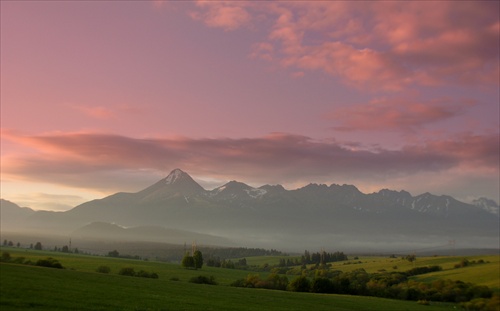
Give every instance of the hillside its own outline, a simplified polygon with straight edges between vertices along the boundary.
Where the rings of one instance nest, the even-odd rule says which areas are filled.
[[[237,288],[229,286],[235,279],[246,277],[249,271],[204,267],[200,270],[186,270],[175,264],[67,254],[49,252],[23,251],[18,252],[13,249],[8,249],[13,259],[23,255],[23,258],[33,261],[50,256],[55,257],[67,269],[55,269],[0,262],[0,271],[2,275],[0,303],[0,309],[17,310],[32,308],[39,310],[157,310],[161,309],[188,310],[321,310],[338,311],[361,310],[385,311],[414,310],[438,311],[453,308],[454,304],[433,302],[429,305],[421,305],[414,301],[404,301],[371,297],[324,294],[302,293],[273,290],[263,290],[248,288]],[[140,270],[154,272],[159,275],[159,279],[141,278],[118,275],[118,271],[125,266]],[[214,276],[217,286],[195,284],[188,282],[192,278],[200,275]],[[110,267],[110,273],[97,273],[96,269],[100,266]],[[31,282],[19,282],[20,279],[29,279]],[[262,278],[267,277],[268,273],[261,273]]]

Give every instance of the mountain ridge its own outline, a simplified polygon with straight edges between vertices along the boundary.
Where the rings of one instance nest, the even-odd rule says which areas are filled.
[[[458,237],[470,245],[485,246],[498,245],[498,224],[499,216],[487,208],[462,202],[445,195],[438,196],[428,193],[412,196],[409,192],[384,189],[366,195],[353,185],[319,184],[311,183],[301,188],[289,190],[280,185],[266,185],[256,188],[237,181],[231,181],[212,190],[206,190],[181,169],[175,169],[167,177],[144,189],[134,193],[119,192],[101,199],[86,202],[60,214],[34,212],[26,216],[21,226],[47,229],[52,227],[67,232],[94,222],[115,223],[125,227],[140,226],[159,226],[217,235],[257,246],[266,243],[275,248],[276,244],[303,243],[315,243],[322,245],[342,236],[343,241],[334,243],[367,243],[371,241],[389,243],[402,243],[410,239],[426,244],[433,239],[451,240]],[[491,208],[492,202],[483,200]]]

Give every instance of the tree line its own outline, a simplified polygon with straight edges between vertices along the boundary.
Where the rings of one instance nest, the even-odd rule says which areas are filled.
[[[239,259],[234,261],[230,259],[226,260],[227,259],[221,259],[221,258],[217,256],[218,257],[211,257],[207,259],[207,261],[206,265],[212,267],[222,268],[235,269],[245,269],[248,267],[246,258]]]
[[[312,253],[307,250],[305,250],[303,255],[301,256],[300,261],[298,258],[290,259],[291,258],[283,259],[285,258],[280,259],[278,266],[281,267],[287,267],[292,266],[312,264],[325,265],[328,263],[348,260],[348,256],[341,252],[337,251],[333,253],[330,253],[323,250],[320,252],[314,252]]]

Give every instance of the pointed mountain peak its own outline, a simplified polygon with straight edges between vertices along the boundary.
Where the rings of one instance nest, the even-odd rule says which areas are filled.
[[[174,169],[164,180],[166,184],[172,184],[181,179],[190,178],[191,178],[188,174],[179,169]]]
[[[139,192],[143,200],[154,200],[163,199],[178,195],[191,195],[203,192],[206,190],[199,185],[196,181],[194,181],[190,175],[186,173],[179,169],[174,169],[169,175],[151,186]]]
[[[191,176],[180,169],[174,169],[168,176],[157,183],[161,188],[165,187],[169,189],[184,190],[188,190],[205,191],[198,183],[195,182]]]

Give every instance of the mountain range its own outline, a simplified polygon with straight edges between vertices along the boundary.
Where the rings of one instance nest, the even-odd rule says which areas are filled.
[[[299,250],[315,247],[322,247],[334,249],[357,250],[369,248],[373,250],[410,249],[423,249],[455,244],[461,247],[479,247],[499,248],[499,207],[496,202],[483,198],[468,204],[445,195],[437,196],[429,193],[413,196],[408,192],[383,189],[376,193],[364,194],[352,185],[337,185],[311,184],[295,190],[286,190],[282,185],[267,185],[255,188],[235,180],[212,190],[206,190],[181,169],[175,169],[165,178],[147,188],[135,193],[120,192],[101,199],[89,201],[64,212],[34,211],[5,200],[1,201],[1,231],[25,231],[56,232],[62,235],[110,238],[140,238],[157,241],[175,236],[183,243],[182,236],[189,236],[201,243],[221,244],[234,243],[244,246]]]

